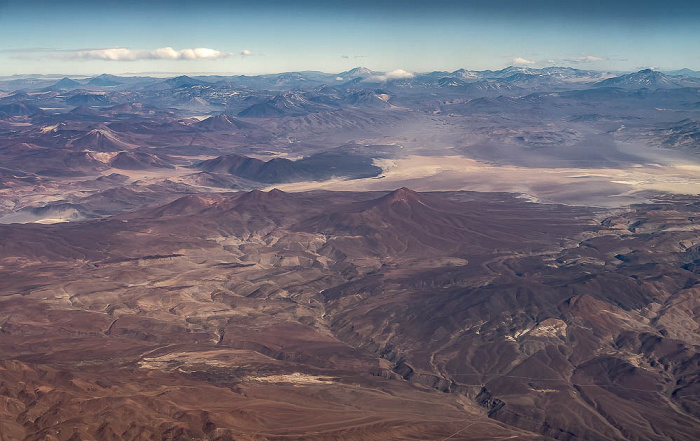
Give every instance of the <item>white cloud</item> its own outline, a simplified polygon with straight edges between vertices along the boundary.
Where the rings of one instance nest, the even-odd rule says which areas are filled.
[[[526,59],[521,57],[516,57],[512,59],[512,63],[515,65],[531,65],[535,64],[535,62],[531,60]]]
[[[252,55],[252,52],[248,50],[244,50],[240,52],[240,55],[243,56],[248,56]]]
[[[393,71],[386,73],[386,77],[389,79],[402,79],[413,78],[414,74],[410,72],[400,69],[398,69]]]
[[[200,48],[176,50],[171,47],[166,47],[153,50],[135,50],[124,48],[92,49],[88,50],[80,50],[67,54],[57,55],[58,58],[105,60],[108,61],[125,61],[148,60],[210,60],[228,57],[233,55],[233,53],[220,51],[208,48]]]
[[[413,73],[406,71],[402,69],[398,69],[386,73],[382,75],[374,75],[366,78],[362,81],[367,82],[385,82],[389,80],[398,79],[409,79],[414,77]]]
[[[604,61],[607,59],[600,57],[592,56],[588,55],[590,56],[584,56],[571,58],[563,59],[566,61],[573,63],[588,63],[595,62]]]

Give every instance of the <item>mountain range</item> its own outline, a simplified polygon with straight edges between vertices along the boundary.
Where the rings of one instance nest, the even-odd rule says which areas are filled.
[[[339,73],[309,71],[250,76],[32,76],[0,80],[0,440],[367,440],[690,441],[700,438],[700,308],[699,170],[700,84],[692,71],[601,72],[561,67],[511,67],[496,71],[377,72],[362,67]]]

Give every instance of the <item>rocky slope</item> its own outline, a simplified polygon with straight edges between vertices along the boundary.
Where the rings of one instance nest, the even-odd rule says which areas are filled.
[[[190,196],[111,218],[69,224],[0,226],[0,347],[4,355],[0,367],[0,424],[7,439],[364,439],[429,439],[690,440],[698,438],[698,277],[697,200],[676,198],[614,212],[528,203],[505,194],[421,193],[402,188],[390,193],[313,192],[292,194],[279,191]]]

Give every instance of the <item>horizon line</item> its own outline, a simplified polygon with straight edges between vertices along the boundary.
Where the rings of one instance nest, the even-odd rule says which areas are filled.
[[[68,77],[91,78],[103,75],[108,75],[125,77],[148,76],[236,76],[249,76],[280,75],[288,73],[301,73],[305,72],[316,73],[331,75],[336,75],[356,69],[368,69],[375,73],[381,74],[393,71],[375,70],[363,66],[358,66],[339,72],[329,72],[310,69],[281,71],[258,73],[214,72],[207,72],[197,71],[193,72],[179,71],[154,71],[111,73],[104,72],[95,74],[79,73],[74,73],[70,74],[62,73],[20,73],[8,75],[0,75],[0,78],[25,77],[64,77]],[[626,70],[591,69],[561,65],[557,65],[541,67],[509,65],[499,69],[486,69],[474,70],[464,67],[453,70],[441,70],[407,71],[416,74],[427,74],[437,72],[445,72],[452,73],[461,70],[476,72],[495,72],[513,68],[526,69],[536,71],[540,70],[560,68],[603,73],[619,73],[621,74],[639,72],[645,70],[650,70],[660,72],[669,72],[687,70],[695,72],[700,72],[700,70],[696,70],[688,67],[672,68],[641,67],[636,69]]]

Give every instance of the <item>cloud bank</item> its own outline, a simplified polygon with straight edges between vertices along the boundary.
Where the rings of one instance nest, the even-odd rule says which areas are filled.
[[[135,50],[124,48],[92,49],[88,50],[81,50],[58,56],[60,58],[91,60],[120,61],[155,60],[214,60],[229,57],[234,55],[233,53],[220,51],[208,48],[200,48],[176,50],[171,47],[166,47],[153,50]],[[250,55],[250,51],[244,51],[243,55]]]
[[[406,79],[413,78],[414,74],[410,72],[406,71],[402,69],[398,69],[386,73],[382,75],[374,75],[366,78],[363,82],[385,82],[389,80],[400,79]]]
[[[530,60],[520,57],[516,57],[511,60],[514,65],[518,65],[522,66],[527,65],[531,65],[535,64],[535,61]]]
[[[411,78],[415,75],[413,73],[400,69],[399,69],[386,73],[386,77],[389,79],[404,79]]]

